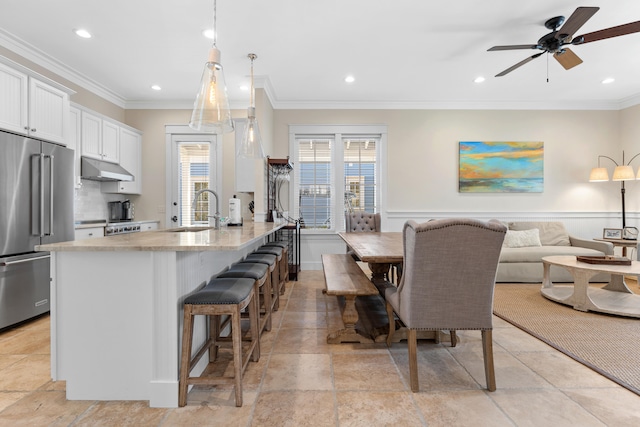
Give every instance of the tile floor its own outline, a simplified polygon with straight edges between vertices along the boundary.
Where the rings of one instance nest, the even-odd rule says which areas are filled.
[[[640,396],[630,392],[496,317],[494,325],[494,350],[498,390],[492,393],[485,391],[480,332],[458,332],[462,342],[456,347],[425,341],[419,344],[420,393],[410,393],[408,385],[408,364],[406,343],[395,344],[389,349],[383,344],[364,345],[356,344],[327,345],[326,332],[342,325],[335,298],[322,295],[323,275],[318,271],[304,271],[297,282],[289,282],[285,298],[274,318],[274,329],[263,336],[261,361],[250,364],[245,377],[244,407],[235,408],[231,388],[201,387],[190,392],[187,407],[175,409],[149,408],[147,402],[66,401],[63,382],[51,382],[49,376],[49,318],[45,317],[0,334],[0,426],[206,426],[383,426],[640,426]]]

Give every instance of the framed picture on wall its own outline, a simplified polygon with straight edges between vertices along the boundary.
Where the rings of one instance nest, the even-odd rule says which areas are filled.
[[[604,228],[603,231],[603,238],[608,239],[622,239],[622,229],[610,228]]]

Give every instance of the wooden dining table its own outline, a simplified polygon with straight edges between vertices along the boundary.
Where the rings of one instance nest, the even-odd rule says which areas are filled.
[[[391,265],[403,263],[403,247],[402,232],[339,232],[338,234],[362,261],[367,263],[372,273],[372,281],[375,283],[380,280],[386,281]]]

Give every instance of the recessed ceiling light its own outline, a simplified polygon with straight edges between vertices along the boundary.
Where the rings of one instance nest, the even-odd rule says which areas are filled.
[[[247,91],[249,90],[249,86],[245,84],[243,84],[239,86],[239,89],[243,91]]]
[[[154,90],[159,91],[161,90],[161,87],[158,85],[153,85],[150,87]]]
[[[207,30],[203,30],[202,33],[203,36],[209,39],[213,39],[214,37],[214,30],[212,29],[205,29]]]
[[[75,29],[74,32],[76,35],[82,38],[86,38],[87,39],[92,37],[91,33],[88,31],[84,29]]]
[[[349,75],[345,77],[344,81],[348,83],[353,83],[355,80],[354,76],[350,75]]]
[[[476,83],[481,83],[485,81],[485,78],[483,76],[479,76],[474,79],[475,84]]]
[[[616,80],[613,78],[607,78],[602,81],[602,84],[609,84],[614,82]]]

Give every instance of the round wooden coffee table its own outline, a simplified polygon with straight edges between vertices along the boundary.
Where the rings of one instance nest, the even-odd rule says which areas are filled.
[[[632,261],[632,265],[619,265],[593,264],[577,261],[576,256],[548,256],[542,258],[544,268],[543,281],[541,292],[543,296],[549,299],[572,307],[577,310],[584,311],[591,311],[640,318],[640,296],[633,293],[626,285],[624,281],[624,275],[640,275],[640,261]],[[553,284],[550,279],[550,269],[552,265],[565,268],[571,273],[574,279],[574,284],[560,285]],[[603,287],[589,286],[589,278],[600,272],[611,273],[611,282]]]

